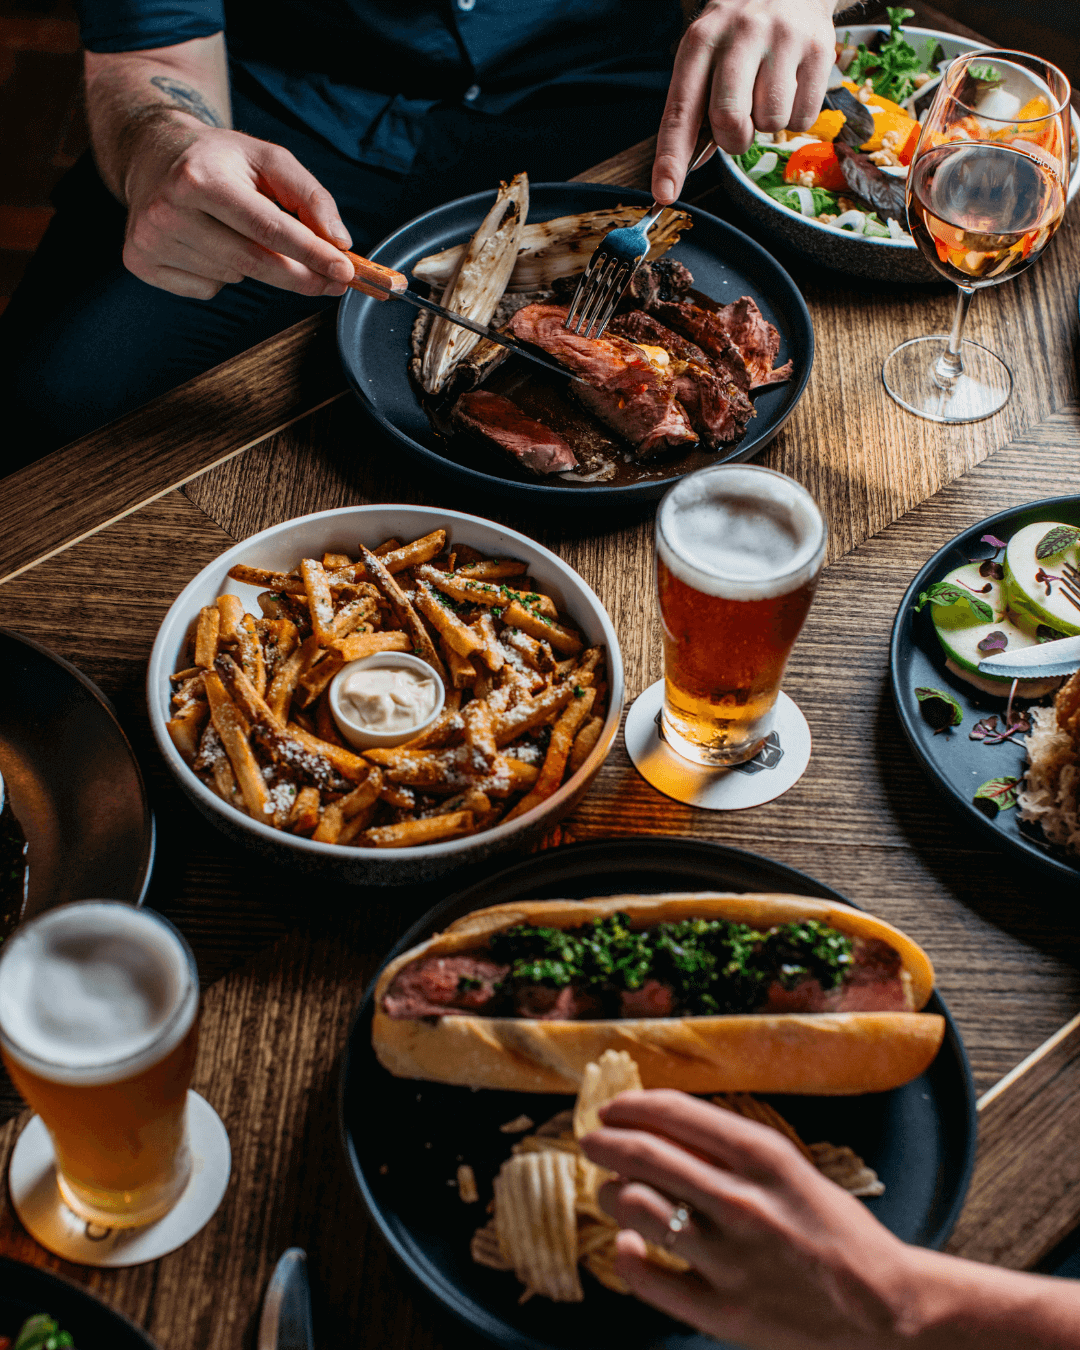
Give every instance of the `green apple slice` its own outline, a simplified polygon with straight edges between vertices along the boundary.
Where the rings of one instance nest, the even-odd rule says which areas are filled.
[[[1065,562],[1080,568],[1080,541],[1074,538],[1071,544],[1059,552],[1042,559],[1037,558],[1036,550],[1042,540],[1055,528],[1070,531],[1073,527],[1063,526],[1056,522],[1036,522],[1018,531],[1009,541],[1005,557],[1005,589],[1007,606],[1017,617],[1034,625],[1046,625],[1062,636],[1080,635],[1080,607],[1073,603],[1057,578],[1062,576]],[[1052,579],[1038,582],[1036,577],[1040,572]]]

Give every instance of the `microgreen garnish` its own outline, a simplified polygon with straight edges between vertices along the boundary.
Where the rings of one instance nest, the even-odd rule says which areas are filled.
[[[1002,550],[1007,547],[1007,543],[990,534],[986,534],[981,537],[980,542],[984,542],[990,545],[996,550]]]
[[[1066,635],[1045,624],[1038,624],[1035,635],[1038,642],[1042,643],[1059,640]]]
[[[968,67],[968,73],[973,80],[987,89],[999,86],[1003,83],[1003,77],[995,66],[991,64],[980,66],[972,66]]]
[[[1007,634],[999,630],[995,630],[977,643],[977,649],[981,652],[988,655],[994,653],[1006,651],[1008,644]]]
[[[920,594],[915,609],[917,613],[928,603],[944,607],[963,602],[968,603],[976,616],[988,622],[993,621],[994,615],[992,607],[984,601],[977,598],[978,594],[971,588],[955,581],[941,581],[934,584]],[[988,584],[981,593],[992,591],[992,586]]]
[[[1036,547],[1035,552],[1036,559],[1042,561],[1063,552],[1077,542],[1080,538],[1080,527],[1061,525],[1057,525],[1048,531],[1040,540]]]
[[[1022,712],[1017,715],[1017,720],[1011,724],[1006,721],[999,731],[998,726],[998,719],[996,715],[991,715],[977,722],[969,734],[969,739],[981,741],[987,745],[994,745],[1009,741],[1016,735],[1026,735],[1032,727],[1026,713]]]
[[[914,692],[919,702],[922,715],[929,724],[935,728],[935,735],[952,727],[960,725],[963,720],[963,711],[957,700],[946,692],[928,687],[916,687]]]
[[[981,784],[974,794],[974,802],[977,807],[992,818],[1001,811],[1011,809],[1017,802],[1019,777],[995,777]]]
[[[1054,574],[1050,574],[1041,568],[1036,572],[1035,581],[1045,586],[1045,596],[1050,597],[1052,593],[1052,583],[1056,581],[1061,582],[1062,578]]]
[[[1004,577],[1004,569],[1003,565],[993,560],[985,560],[980,565],[979,570],[980,576],[994,580],[1002,580]]]

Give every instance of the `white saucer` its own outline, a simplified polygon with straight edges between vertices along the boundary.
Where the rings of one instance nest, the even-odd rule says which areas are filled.
[[[731,768],[708,768],[684,759],[659,737],[659,721],[664,692],[663,678],[646,689],[630,707],[623,730],[627,751],[638,772],[656,789],[679,802],[710,810],[738,810],[757,806],[777,798],[793,786],[804,773],[811,757],[811,735],[806,719],[791,698],[781,691],[774,710],[773,728],[761,752],[750,762]]]
[[[13,1151],[9,1169],[10,1196],[16,1212],[27,1231],[46,1249],[70,1261],[88,1266],[125,1267],[152,1261],[182,1246],[201,1230],[217,1210],[225,1194],[231,1170],[231,1151],[226,1129],[214,1109],[195,1092],[187,1092],[187,1130],[193,1165],[191,1180],[176,1205],[160,1220],[139,1228],[108,1229],[79,1218],[62,1200],[57,1183],[53,1143],[41,1118],[35,1115],[20,1135]]]

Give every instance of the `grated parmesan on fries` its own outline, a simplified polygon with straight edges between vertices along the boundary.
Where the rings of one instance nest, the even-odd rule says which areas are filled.
[[[229,805],[276,828],[324,842],[359,847],[399,848],[469,835],[518,817],[549,798],[584,763],[603,730],[608,694],[604,648],[589,646],[546,595],[539,594],[521,562],[486,558],[469,546],[448,546],[445,529],[410,542],[387,540],[378,549],[301,559],[288,574],[237,564],[228,574],[235,581],[267,588],[258,596],[261,618],[246,613],[239,597],[227,594],[202,609],[189,639],[189,664],[173,676],[172,717],[167,726],[176,748],[199,778]],[[387,650],[416,653],[442,676],[446,689],[445,709],[432,726],[401,746],[356,752],[342,741],[329,706],[329,685],[347,663]]]

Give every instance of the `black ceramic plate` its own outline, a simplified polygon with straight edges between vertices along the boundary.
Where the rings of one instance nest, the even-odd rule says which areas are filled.
[[[1070,877],[1080,876],[1080,859],[1047,842],[1039,825],[1021,822],[1015,806],[989,818],[974,804],[974,792],[984,781],[997,777],[1022,775],[1027,761],[1023,743],[1005,742],[989,746],[968,737],[975,722],[991,713],[1004,715],[1005,700],[984,694],[946,669],[944,653],[936,636],[928,605],[917,615],[913,608],[921,591],[970,559],[995,556],[991,548],[979,540],[988,533],[1006,541],[1022,527],[1045,519],[1080,524],[1080,495],[1044,499],[990,516],[962,533],[932,556],[915,578],[902,599],[891,634],[890,671],[894,697],[900,720],[915,752],[934,779],[972,824],[1002,845],[1015,850],[1042,865]],[[964,713],[963,724],[937,734],[923,716],[913,690],[918,686],[946,690],[956,698]]]
[[[598,1343],[671,1350],[716,1350],[716,1343],[583,1276],[587,1294],[583,1305],[556,1305],[539,1297],[519,1306],[520,1287],[512,1275],[473,1265],[469,1255],[469,1235],[485,1221],[492,1180],[513,1142],[496,1127],[524,1112],[539,1123],[571,1104],[568,1097],[477,1091],[393,1078],[377,1063],[370,1042],[372,982],[353,1026],[342,1072],[341,1103],[345,1148],[363,1199],[390,1246],[422,1285],[465,1324],[508,1350],[593,1350]],[[961,1208],[975,1154],[975,1099],[965,1052],[947,1009],[935,993],[928,1008],[946,1015],[947,1029],[943,1048],[926,1074],[898,1091],[855,1098],[769,1098],[808,1141],[828,1140],[851,1145],[886,1181],[885,1195],[867,1202],[872,1212],[905,1241],[937,1247],[945,1240]],[[749,853],[699,841],[663,839],[617,839],[571,846],[533,856],[441,902],[403,937],[387,960],[476,908],[522,899],[688,890],[780,891],[843,901],[835,891],[794,870]],[[473,1165],[481,1193],[479,1204],[463,1206],[451,1181],[461,1160]]]
[[[106,898],[141,904],[149,881],[154,851],[154,825],[139,768],[109,701],[85,675],[47,649],[9,630],[0,629],[0,669],[4,694],[0,702],[0,768],[16,814],[29,841],[29,889],[23,917],[30,917],[61,903],[88,898]]]
[[[49,1271],[0,1256],[0,1335],[14,1338],[26,1318],[45,1312],[60,1324],[61,1329],[70,1332],[77,1347],[97,1347],[109,1350],[156,1350],[154,1343],[134,1324],[96,1299],[79,1287]]]
[[[351,386],[374,419],[427,469],[454,479],[461,485],[517,501],[521,505],[558,502],[567,505],[648,503],[659,499],[677,476],[662,471],[654,478],[627,486],[571,486],[560,481],[524,480],[508,460],[505,475],[496,460],[483,470],[453,461],[446,442],[432,430],[407,372],[410,333],[417,310],[402,301],[377,301],[352,290],[340,302],[337,329],[339,351]],[[791,415],[805,388],[813,362],[814,336],[809,312],[792,279],[765,249],[738,230],[706,212],[692,208],[693,225],[669,254],[691,268],[697,288],[724,303],[748,293],[782,335],[778,361],[794,359],[794,379],[754,397],[757,413],[743,439],[708,459],[710,463],[745,460],[769,443]],[[469,239],[494,201],[494,192],[472,195],[436,208],[399,229],[372,252],[372,259],[408,275],[418,259]],[[529,221],[537,222],[572,213],[622,204],[650,204],[646,193],[603,185],[557,183],[531,186]]]

